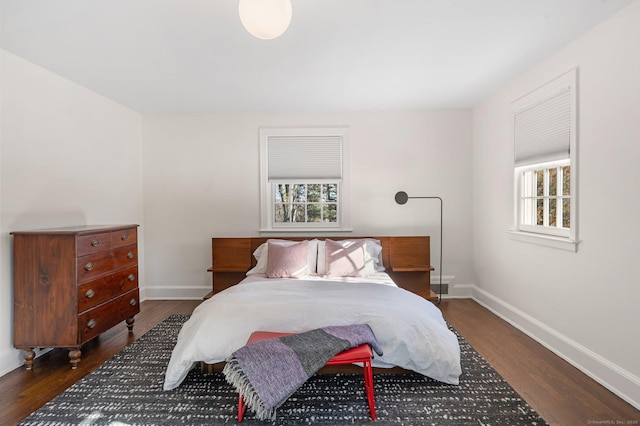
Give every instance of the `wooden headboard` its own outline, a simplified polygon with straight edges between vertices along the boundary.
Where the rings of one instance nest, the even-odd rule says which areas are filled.
[[[373,238],[379,240],[382,246],[383,261],[386,271],[399,286],[432,301],[437,300],[437,296],[430,288],[430,273],[433,269],[430,264],[430,238],[426,236],[414,236],[336,237],[331,236],[331,240],[337,240],[363,238]],[[245,278],[245,273],[257,264],[252,254],[260,245],[270,239],[265,237],[219,238],[213,237],[212,242],[212,266],[208,269],[212,274],[212,291],[204,298],[209,298],[214,294],[238,283]],[[314,238],[312,237],[288,237],[283,239],[297,241]]]

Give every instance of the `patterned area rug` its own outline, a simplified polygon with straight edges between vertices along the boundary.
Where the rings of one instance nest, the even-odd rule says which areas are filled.
[[[197,367],[193,369],[180,387],[171,391],[162,391],[164,372],[181,326],[189,317],[175,314],[162,322],[111,359],[23,421],[20,425],[107,425],[114,426],[137,425],[203,425],[236,424],[237,395],[221,374],[202,375]],[[376,425],[546,425],[544,421],[462,337],[458,336],[461,344],[463,373],[460,386],[443,384],[419,375],[396,375],[382,374],[374,376],[377,416]],[[243,425],[355,424],[371,424],[361,374],[315,375],[279,408],[275,423],[256,421],[248,410]]]

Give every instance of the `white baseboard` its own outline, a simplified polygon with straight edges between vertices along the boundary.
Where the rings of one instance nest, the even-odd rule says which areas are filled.
[[[454,284],[449,286],[448,290],[448,294],[442,296],[443,299],[468,298],[472,298],[473,294],[473,289],[476,287],[472,284]]]
[[[18,349],[7,349],[0,357],[0,377],[24,365],[24,354],[22,350]],[[48,353],[55,348],[34,348],[34,360],[42,355]]]
[[[451,275],[443,275],[442,278],[442,283],[443,285],[447,285],[451,283],[455,278],[455,276]],[[440,276],[438,275],[431,274],[430,279],[430,284],[433,285],[437,285],[439,284]]]
[[[152,287],[140,288],[140,297],[142,301],[147,300],[198,300],[202,298],[211,291],[211,286],[191,287],[178,286],[170,287]],[[470,285],[462,285],[456,284],[455,287],[449,286],[449,292],[452,288],[459,289],[457,288],[465,289],[462,294],[453,296],[449,294],[449,297],[457,297],[472,298],[471,290],[467,289],[474,286]],[[442,283],[444,285],[449,284],[455,277],[444,275]],[[439,284],[439,277],[431,277],[431,284]]]
[[[19,350],[13,349],[6,349],[0,356],[0,377],[19,367],[24,364],[22,356]]]
[[[211,291],[211,286],[193,287],[186,287],[182,286],[168,287],[152,287],[140,288],[140,297],[142,301],[147,300],[197,300],[202,298]],[[449,297],[458,297],[471,298],[471,291],[467,289],[473,285],[463,286],[456,284],[455,287],[449,286],[449,292],[453,288],[467,288],[463,294],[453,296],[449,295]],[[442,283],[444,285],[448,284],[456,277],[444,275]],[[435,285],[439,284],[439,276],[431,277],[431,284]]]
[[[204,296],[208,294],[211,290],[211,286],[193,287],[175,286],[177,287],[148,287],[140,289],[140,297],[142,301],[147,300],[202,300]]]
[[[509,304],[487,292],[475,286],[471,286],[473,299],[547,348],[636,408],[640,410],[640,377],[634,375],[555,330]]]

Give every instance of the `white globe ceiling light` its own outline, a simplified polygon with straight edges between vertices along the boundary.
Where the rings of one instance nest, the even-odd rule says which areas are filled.
[[[292,9],[291,0],[239,0],[239,13],[242,24],[249,33],[258,38],[267,40],[275,38],[284,33],[289,26],[292,16]]]

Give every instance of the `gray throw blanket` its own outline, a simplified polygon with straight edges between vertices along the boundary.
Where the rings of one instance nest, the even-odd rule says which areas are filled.
[[[333,326],[262,341],[247,345],[234,352],[228,360],[223,371],[226,379],[242,396],[244,401],[260,420],[270,419],[274,420],[276,416],[276,409],[303,384],[335,355],[345,350],[366,343],[370,344],[378,355],[382,355],[382,350],[368,324],[343,326]]]

